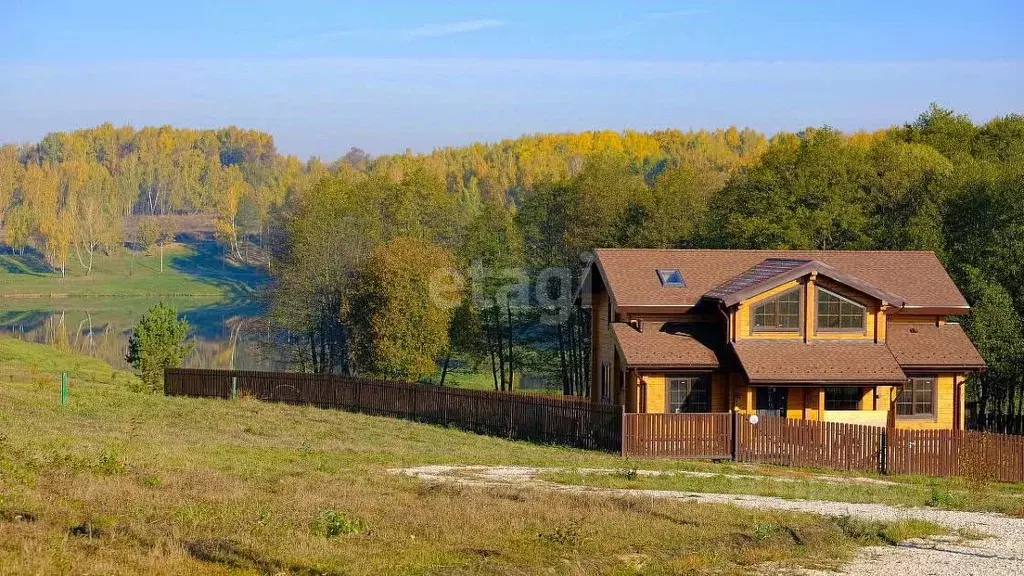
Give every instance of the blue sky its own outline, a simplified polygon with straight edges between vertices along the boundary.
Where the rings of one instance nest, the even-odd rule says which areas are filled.
[[[211,127],[233,124],[271,131],[281,152],[335,158],[354,145],[376,154],[512,137],[525,133],[593,129],[639,129],[747,126],[770,132],[827,124],[847,130],[876,128],[911,120],[933,100],[983,121],[996,115],[1024,111],[1024,43],[1020,33],[1024,4],[1016,1],[932,2],[784,2],[715,0],[662,2],[338,2],[270,1],[80,2],[3,0],[0,24],[0,141],[30,142],[53,130],[65,130],[101,123]]]

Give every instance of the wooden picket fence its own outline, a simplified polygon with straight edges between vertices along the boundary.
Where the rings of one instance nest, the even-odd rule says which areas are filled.
[[[754,462],[803,467],[824,467],[842,470],[881,471],[880,455],[883,440],[878,427],[840,423],[794,420],[778,417],[761,417],[757,424],[753,424],[746,418],[737,418],[737,428],[736,461]]]
[[[166,369],[164,376],[164,389],[166,395],[214,398],[231,398],[240,394],[265,401],[316,406],[412,420],[460,428],[488,435],[599,450],[620,451],[622,438],[622,406],[594,404],[584,400],[526,394],[469,390],[396,381],[319,374],[191,369]]]
[[[973,431],[937,431],[891,430],[875,426],[799,420],[765,416],[753,424],[747,417],[736,414],[625,414],[623,433],[623,454],[632,457],[731,459],[743,462],[877,472],[885,474],[907,474],[941,476],[965,476],[979,479],[1010,482],[1024,482],[1024,437]]]
[[[624,418],[623,454],[631,456],[646,457],[720,459],[732,459],[732,436],[733,418],[730,413],[670,414],[627,413]]]
[[[762,417],[753,425],[746,416],[727,413],[687,414],[623,414],[623,406],[594,404],[585,400],[524,394],[468,390],[395,381],[328,375],[270,372],[187,369],[165,370],[166,395],[221,398],[245,395],[261,400],[345,410],[456,427],[488,435],[618,452],[630,457],[724,459],[781,465],[938,476],[962,476],[995,481],[1024,482],[1024,437],[973,431],[930,431],[892,430],[871,426]]]

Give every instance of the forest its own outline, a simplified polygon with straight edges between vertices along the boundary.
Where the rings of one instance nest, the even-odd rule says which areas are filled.
[[[6,251],[37,253],[59,278],[70,265],[89,271],[95,258],[176,235],[163,216],[204,216],[227,253],[243,258],[242,245],[262,246],[263,266],[275,277],[267,293],[267,352],[292,369],[441,381],[451,366],[471,364],[489,372],[496,389],[511,389],[524,372],[546,374],[568,394],[583,394],[588,388],[587,318],[572,305],[572,283],[548,282],[545,269],[569,270],[576,281],[594,247],[683,247],[916,250],[935,250],[974,309],[962,321],[989,364],[989,371],[972,378],[968,392],[984,413],[1024,415],[1024,115],[1011,114],[980,123],[934,104],[917,118],[885,130],[846,134],[828,127],[770,135],[733,127],[715,131],[595,132],[529,135],[500,142],[373,157],[355,148],[332,162],[278,154],[270,134],[235,128],[203,130],[103,126],[47,136],[35,144],[0,146],[0,218]],[[158,224],[133,227],[139,219]]]

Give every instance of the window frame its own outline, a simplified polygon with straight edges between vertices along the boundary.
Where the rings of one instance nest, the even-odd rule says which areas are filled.
[[[665,374],[665,413],[710,413],[712,406],[712,381],[710,374],[691,374],[681,373],[671,374]],[[701,409],[684,410],[682,409],[677,411],[673,410],[673,385],[682,382],[686,383],[686,392],[687,400],[699,383],[704,393],[704,398],[702,404],[696,407]],[[686,399],[684,401],[681,407],[686,404]]]
[[[749,322],[751,334],[762,333],[794,334],[798,334],[802,333],[804,324],[804,294],[805,290],[803,285],[799,285],[773,296],[759,300],[749,306]],[[757,309],[770,303],[779,301],[783,297],[793,293],[796,293],[798,297],[797,301],[798,313],[797,326],[792,328],[786,327],[770,327],[768,326],[760,327],[756,325]],[[778,309],[776,306],[776,318],[778,318]]]
[[[919,375],[910,377],[907,382],[898,392],[893,408],[896,412],[895,417],[901,420],[914,420],[937,421],[937,407],[938,375]],[[931,412],[925,413],[919,413],[915,412],[918,403],[917,399],[918,391],[917,384],[922,382],[930,382],[931,386],[930,403]],[[912,396],[910,403],[912,414],[900,414],[899,408],[900,404],[900,398],[908,389]]]
[[[687,287],[686,281],[679,268],[657,268],[656,272],[662,287]],[[678,276],[678,281],[672,280],[670,279],[674,276]]]
[[[858,411],[862,409],[861,406],[865,393],[863,387],[838,386],[824,387],[825,395],[825,407],[826,411]],[[831,408],[830,406],[829,391],[842,391],[843,394],[847,394],[851,390],[857,393],[853,408],[843,407],[837,408],[833,406],[838,403],[844,403],[848,401],[847,397],[839,400],[833,399]]]
[[[868,306],[819,285],[815,291],[815,304],[814,308],[815,316],[815,334],[820,332],[827,333],[867,334],[868,324],[867,318],[868,312]],[[862,326],[858,328],[853,328],[833,327],[823,326],[821,320],[821,307],[822,300],[819,294],[822,292],[839,300],[839,321],[842,322],[842,303],[845,302],[860,308],[862,312]]]

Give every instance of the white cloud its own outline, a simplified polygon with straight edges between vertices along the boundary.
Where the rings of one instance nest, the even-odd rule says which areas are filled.
[[[437,24],[427,24],[415,28],[398,31],[400,34],[411,38],[429,38],[450,36],[488,29],[496,28],[504,26],[504,22],[492,19],[484,19],[482,20],[462,21]]]

